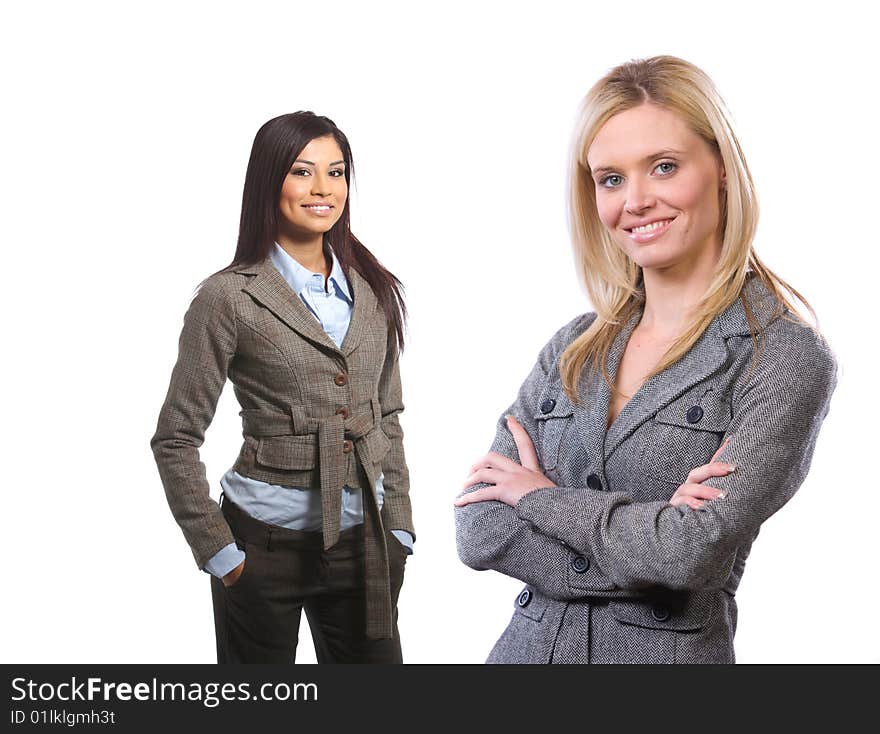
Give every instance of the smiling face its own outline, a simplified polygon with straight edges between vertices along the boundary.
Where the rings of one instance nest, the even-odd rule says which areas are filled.
[[[687,273],[708,260],[714,263],[720,253],[721,244],[719,195],[724,176],[720,158],[704,140],[690,129],[677,114],[650,103],[645,103],[613,116],[601,127],[588,151],[587,161],[594,183],[598,216],[620,248],[639,266],[661,270],[674,267]]]
[[[323,234],[331,229],[341,215],[347,198],[348,188],[344,175],[345,165],[342,152],[336,141],[331,135],[312,139],[298,155],[282,185],[279,204],[280,213],[278,241],[289,240],[299,243],[321,240]]]

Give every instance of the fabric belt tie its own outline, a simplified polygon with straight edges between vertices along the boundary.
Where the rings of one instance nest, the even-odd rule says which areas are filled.
[[[296,435],[317,434],[322,512],[322,532],[324,550],[331,548],[339,540],[342,494],[346,473],[346,455],[342,447],[346,438],[353,441],[355,453],[367,479],[367,486],[363,492],[366,617],[367,622],[366,633],[370,639],[392,638],[393,628],[388,551],[375,489],[377,478],[373,470],[373,462],[363,438],[376,425],[372,412],[344,418],[339,414],[323,418],[306,418]],[[291,428],[291,418],[282,414],[268,416],[264,413],[258,417],[243,414],[245,432],[251,435],[276,435],[279,427]]]
[[[337,414],[328,418],[309,420],[315,422],[318,436],[320,479],[322,498],[322,530],[325,550],[333,546],[339,539],[342,495],[346,471],[346,460],[343,446],[346,436],[355,442],[357,455],[365,469],[365,473],[369,474],[370,456],[364,462],[360,449],[361,439],[373,426],[373,418],[371,414],[354,416],[344,419],[342,415]],[[374,494],[375,479],[368,476],[371,486],[370,491],[363,494]]]

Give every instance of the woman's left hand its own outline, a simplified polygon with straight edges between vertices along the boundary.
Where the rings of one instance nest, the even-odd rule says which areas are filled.
[[[464,484],[465,488],[481,482],[488,483],[488,486],[460,496],[453,502],[457,506],[463,506],[475,502],[497,500],[514,507],[521,497],[537,489],[557,486],[543,474],[533,443],[528,433],[512,415],[507,415],[507,426],[513,436],[522,464],[497,453],[491,452],[476,462],[471,468],[471,472]]]

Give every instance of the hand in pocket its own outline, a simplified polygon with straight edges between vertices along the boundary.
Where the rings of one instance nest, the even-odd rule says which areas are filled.
[[[222,578],[224,586],[229,587],[233,586],[237,581],[243,572],[246,561],[246,558],[236,567]]]

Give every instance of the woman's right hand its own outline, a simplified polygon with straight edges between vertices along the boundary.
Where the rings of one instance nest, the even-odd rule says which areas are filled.
[[[225,575],[222,579],[224,586],[229,587],[235,584],[243,571],[246,560],[245,558],[240,564]]]
[[[707,500],[723,498],[723,492],[715,488],[701,483],[712,477],[725,476],[736,470],[736,465],[715,461],[724,450],[730,442],[729,437],[722,444],[712,457],[709,463],[695,468],[690,472],[685,483],[680,485],[668,503],[675,506],[684,504],[695,510],[701,508]]]

